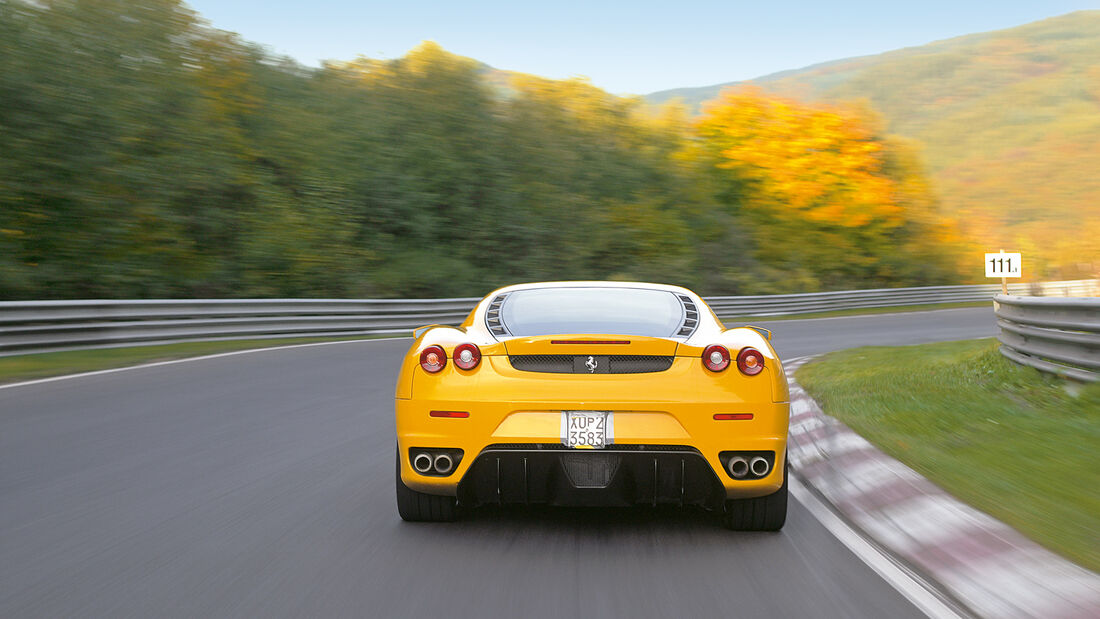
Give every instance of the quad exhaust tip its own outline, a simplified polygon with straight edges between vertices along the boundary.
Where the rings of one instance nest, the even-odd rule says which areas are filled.
[[[445,475],[452,471],[454,464],[452,458],[444,452],[435,456],[434,461],[434,466],[437,473]]]
[[[412,461],[412,466],[418,473],[423,474],[427,473],[432,469],[433,463],[432,457],[427,453],[422,452],[415,455]]]
[[[764,477],[768,472],[770,468],[768,461],[764,457],[756,456],[750,462],[749,467],[754,475],[758,477]]]
[[[728,470],[733,477],[739,479],[744,478],[748,473],[750,468],[749,461],[741,456],[733,456],[728,463]]]

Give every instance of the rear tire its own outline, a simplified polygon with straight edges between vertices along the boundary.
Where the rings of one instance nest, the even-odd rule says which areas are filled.
[[[396,463],[396,497],[398,510],[401,518],[406,521],[419,522],[448,522],[456,520],[457,516],[456,497],[432,495],[415,491],[406,486],[401,478],[400,457],[398,452]]]
[[[783,483],[779,490],[772,494],[767,496],[744,499],[726,500],[722,523],[731,530],[746,531],[778,531],[784,526],[787,512],[788,492],[788,474],[789,464],[784,467]]]

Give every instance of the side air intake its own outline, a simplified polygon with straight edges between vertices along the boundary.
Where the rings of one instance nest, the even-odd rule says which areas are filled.
[[[494,298],[490,303],[486,311],[485,322],[488,329],[493,335],[498,337],[510,335],[504,325],[501,316],[501,307],[508,294],[501,294]]]
[[[697,307],[690,297],[683,295],[677,295],[683,305],[684,311],[684,320],[680,328],[677,332],[677,336],[688,337],[694,333],[699,323],[699,312]]]

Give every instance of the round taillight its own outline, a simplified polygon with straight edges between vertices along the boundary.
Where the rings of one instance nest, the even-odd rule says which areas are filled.
[[[465,343],[455,347],[452,357],[455,363],[460,369],[469,370],[476,368],[480,361],[481,357],[480,349],[474,344],[470,343]]]
[[[420,354],[420,364],[423,369],[430,373],[436,373],[442,370],[446,366],[447,360],[446,354],[443,348],[437,345],[431,345],[423,349]]]
[[[728,349],[724,346],[715,344],[707,347],[704,351],[702,357],[705,367],[709,370],[715,372],[721,372],[729,366],[731,358]]]
[[[737,357],[737,364],[740,371],[744,374],[750,376],[759,374],[764,369],[764,356],[757,350],[750,347],[746,347],[741,350]]]

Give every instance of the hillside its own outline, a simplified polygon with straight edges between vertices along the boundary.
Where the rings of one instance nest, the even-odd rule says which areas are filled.
[[[890,132],[922,141],[925,158],[948,213],[958,217],[977,247],[1019,249],[1034,257],[1031,274],[1072,277],[1093,273],[1100,268],[1100,124],[1100,11],[1081,11],[1014,28],[965,36],[872,56],[841,60],[766,76],[752,82],[770,91],[800,99],[832,101],[866,99],[881,114]],[[654,104],[678,97],[693,107],[716,96],[727,83],[708,87],[679,89],[651,94],[646,98]]]

